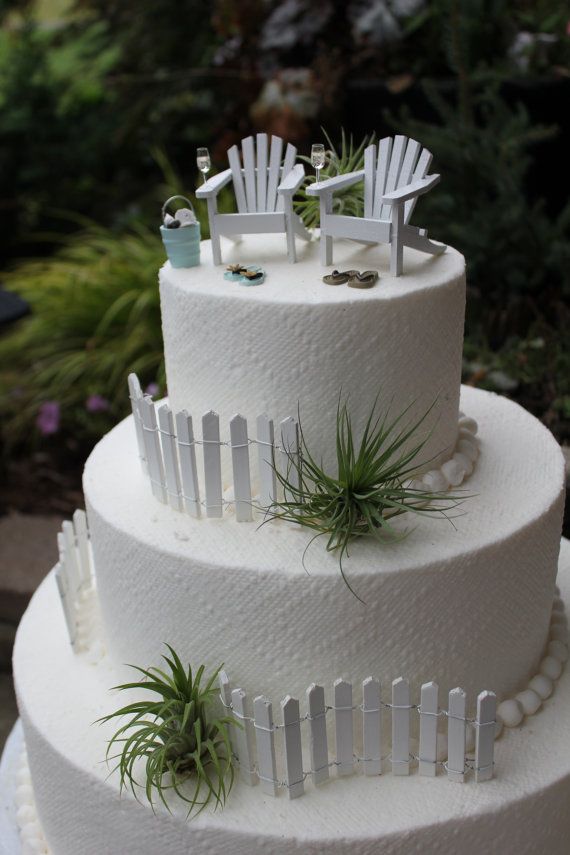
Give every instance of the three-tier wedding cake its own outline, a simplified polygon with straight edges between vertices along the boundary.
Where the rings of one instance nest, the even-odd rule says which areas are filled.
[[[406,248],[404,276],[389,276],[389,248],[335,241],[336,268],[380,271],[378,284],[365,290],[324,285],[316,240],[299,247],[297,265],[288,263],[283,234],[248,236],[241,244],[224,246],[224,262],[262,265],[267,277],[258,287],[242,287],[211,261],[209,242],[202,242],[201,265],[186,269],[161,268],[160,286],[168,391],[167,406],[139,397],[136,380],[131,378],[134,413],[99,442],[84,470],[88,533],[81,515],[63,531],[62,550],[84,589],[71,609],[72,592],[60,583],[64,612],[53,572],[38,589],[20,625],[13,662],[37,817],[24,813],[53,855],[150,855],[169,853],[383,853],[568,853],[570,780],[570,676],[562,672],[567,639],[562,600],[570,595],[570,547],[560,544],[564,489],[564,462],[556,441],[536,419],[506,398],[460,385],[465,301],[465,259],[451,247],[437,258]],[[185,661],[227,673],[225,704],[245,725],[236,737],[237,779],[224,808],[186,819],[187,805],[170,800],[171,812],[119,791],[118,776],[103,762],[113,724],[93,724],[117,705],[109,689],[131,677],[125,664],[158,665],[167,641]],[[414,422],[428,413],[420,428],[425,442],[415,483],[463,499],[452,515],[402,515],[393,522],[403,540],[357,538],[342,562],[350,590],[339,571],[339,558],[302,526],[264,516],[260,496],[279,489],[271,452],[302,427],[303,441],[326,470],[334,471],[338,399],[346,401],[355,434],[360,436],[373,405]],[[496,694],[498,706],[494,760],[483,770],[478,752],[490,749],[476,704],[485,689]],[[307,690],[313,683],[325,688],[326,776],[312,764],[325,729],[307,705]],[[279,707],[284,698],[300,700],[295,746]],[[256,723],[251,702],[260,695],[273,702],[273,727]],[[379,682],[381,703],[367,704],[360,687],[370,676]],[[439,704],[429,713],[425,685],[439,686]],[[464,739],[466,762],[459,771],[451,756]],[[440,735],[429,759],[430,714]],[[369,755],[376,742],[368,721],[383,732],[377,757]]]

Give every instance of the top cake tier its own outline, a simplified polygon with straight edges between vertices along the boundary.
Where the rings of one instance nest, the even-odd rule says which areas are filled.
[[[264,412],[276,423],[299,412],[305,440],[313,455],[332,465],[334,460],[336,411],[339,395],[348,399],[350,415],[358,436],[378,395],[381,410],[389,408],[394,417],[410,406],[407,420],[418,419],[436,402],[422,427],[422,438],[432,431],[422,452],[422,460],[442,460],[451,455],[456,441],[465,302],[465,265],[463,256],[449,247],[439,258],[405,249],[405,276],[389,277],[389,248],[339,241],[335,243],[336,269],[379,270],[380,279],[372,289],[363,290],[323,284],[322,276],[329,271],[320,266],[317,241],[299,247],[298,264],[288,264],[283,235],[248,236],[241,244],[224,247],[225,263],[261,264],[268,274],[265,283],[250,288],[224,279],[225,266],[213,266],[209,241],[202,243],[201,266],[174,270],[168,262],[160,272],[160,290],[169,399],[175,412],[185,409],[196,418],[211,410],[218,412],[224,428],[237,412],[252,422]]]

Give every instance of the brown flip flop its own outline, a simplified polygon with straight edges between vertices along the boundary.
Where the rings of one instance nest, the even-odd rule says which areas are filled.
[[[339,285],[347,283],[352,276],[358,275],[358,271],[354,270],[343,271],[333,270],[331,274],[323,276],[323,283],[330,285]]]
[[[349,287],[361,289],[367,289],[372,287],[378,279],[378,271],[372,270],[368,270],[361,274],[357,271],[354,271],[355,275],[349,277],[348,282]]]

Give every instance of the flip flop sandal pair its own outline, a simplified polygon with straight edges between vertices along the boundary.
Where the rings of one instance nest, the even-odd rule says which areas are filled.
[[[372,270],[361,273],[356,270],[341,271],[335,270],[330,274],[323,276],[323,282],[329,285],[333,285],[348,284],[349,287],[364,289],[372,287],[378,279],[378,272]]]
[[[224,274],[224,278],[229,281],[233,281],[246,286],[258,285],[265,281],[265,272],[263,268],[258,265],[250,265],[246,267],[238,264],[228,266]]]
[[[326,284],[335,286],[347,283],[351,277],[358,275],[358,270],[351,270],[343,271],[333,270],[332,273],[324,276],[323,280]]]

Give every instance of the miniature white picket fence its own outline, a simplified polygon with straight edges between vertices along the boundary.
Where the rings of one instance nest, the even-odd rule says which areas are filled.
[[[393,775],[408,776],[416,763],[420,775],[434,778],[441,769],[451,782],[463,782],[471,771],[476,782],[488,781],[493,777],[496,704],[494,692],[482,691],[477,698],[475,719],[467,717],[466,693],[459,687],[449,692],[447,709],[439,708],[439,686],[433,682],[422,684],[419,704],[412,703],[409,682],[401,677],[392,682],[390,703],[382,701],[380,682],[370,676],[362,682],[362,704],[354,704],[352,684],[340,679],[333,684],[333,704],[326,705],[324,687],[312,683],[306,691],[306,713],[301,716],[299,700],[287,695],[280,703],[282,723],[275,723],[272,703],[264,696],[254,697],[252,715],[247,695],[240,687],[232,690],[226,672],[219,674],[220,698],[227,715],[232,716],[238,725],[229,727],[233,755],[241,780],[252,786],[259,783],[265,793],[276,796],[283,787],[291,799],[303,796],[308,777],[316,787],[328,780],[334,768],[338,777],[351,775],[359,766],[365,776],[378,776],[391,769]],[[437,734],[439,720],[446,720],[448,733],[447,760],[438,760]],[[382,756],[383,713],[386,709],[391,715],[391,753],[387,758]],[[419,714],[419,748],[417,756],[411,752],[411,717]],[[362,753],[355,753],[354,714],[362,717]],[[308,769],[303,756],[301,727],[309,727]],[[283,775],[277,774],[276,737],[280,735],[282,739]],[[331,759],[326,721],[331,714],[334,722],[334,752]],[[475,744],[472,758],[466,751],[467,727],[475,728]]]
[[[79,509],[74,512],[72,521],[63,521],[62,530],[58,535],[59,560],[55,570],[55,577],[64,613],[67,628],[71,644],[75,649],[78,633],[78,620],[81,594],[89,589],[93,582],[93,561],[91,553],[90,540],[86,515],[84,511]]]
[[[161,405],[157,410],[151,396],[143,395],[137,375],[130,374],[128,380],[139,454],[143,470],[150,480],[154,497],[178,511],[200,518],[204,509],[206,517],[222,517],[225,507],[234,506],[236,520],[240,522],[253,520],[253,507],[268,508],[277,499],[279,486],[275,468],[276,464],[281,474],[295,477],[299,448],[298,422],[292,416],[280,421],[278,427],[279,442],[275,441],[274,421],[263,413],[256,418],[256,437],[249,435],[247,419],[238,413],[229,422],[229,440],[221,440],[219,415],[211,410],[201,418],[202,438],[196,438],[192,416],[184,410],[174,415],[168,404]],[[225,499],[222,481],[222,451],[225,447],[231,451],[233,482],[233,498]],[[249,448],[257,445],[257,473],[258,495],[252,500],[253,471]],[[196,450],[202,447],[203,482],[204,496],[201,495]]]

